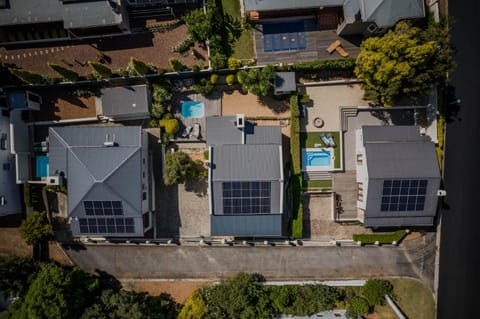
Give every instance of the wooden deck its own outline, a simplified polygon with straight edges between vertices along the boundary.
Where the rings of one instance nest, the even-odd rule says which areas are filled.
[[[268,52],[264,52],[263,27],[260,23],[255,26],[254,36],[256,57],[258,65],[279,63],[298,62],[316,60],[337,59],[341,58],[340,54],[335,50],[330,55],[326,50],[335,40],[340,40],[342,48],[349,54],[349,57],[355,58],[360,51],[359,44],[361,41],[361,37],[341,37],[337,35],[335,29],[326,29],[314,23],[314,20],[305,20],[305,30],[307,41],[307,47],[303,50],[286,51]]]

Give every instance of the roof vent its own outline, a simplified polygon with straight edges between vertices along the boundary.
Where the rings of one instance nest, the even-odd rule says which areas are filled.
[[[106,134],[106,137],[104,142],[103,145],[107,147],[111,147],[119,145],[115,142],[115,134],[113,134],[111,140],[109,134]]]
[[[238,114],[237,113],[236,118],[235,124],[237,128],[244,128],[245,126],[245,119],[244,114]]]

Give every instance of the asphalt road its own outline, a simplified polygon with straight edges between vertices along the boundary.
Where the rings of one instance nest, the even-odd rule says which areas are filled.
[[[418,277],[402,248],[382,247],[259,247],[210,247],[188,246],[163,247],[141,246],[99,246],[84,246],[79,250],[68,249],[67,253],[78,266],[85,270],[92,272],[99,269],[118,278],[170,278],[209,279],[232,275],[239,271],[260,273],[270,280],[313,279],[329,280],[338,279],[359,279],[371,277],[394,276]]]
[[[452,116],[451,121],[447,126],[446,152],[445,163],[445,187],[448,193],[445,199],[446,204],[442,211],[442,221],[440,255],[440,268],[437,319],[472,318],[478,317],[478,301],[480,294],[478,287],[480,281],[479,270],[480,214],[479,206],[480,188],[478,184],[480,177],[480,83],[479,79],[480,63],[479,37],[476,24],[480,7],[479,2],[450,1],[449,6],[449,14],[454,17],[455,22],[453,26],[453,43],[457,50],[456,59],[458,66],[451,76],[452,84],[456,90],[456,98],[461,99],[459,111],[456,116]],[[450,104],[450,109],[455,110],[456,104]]]

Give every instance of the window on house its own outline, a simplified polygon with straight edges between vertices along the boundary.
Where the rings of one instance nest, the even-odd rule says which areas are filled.
[[[357,164],[362,164],[363,162],[363,155],[361,154],[357,154],[356,156]]]

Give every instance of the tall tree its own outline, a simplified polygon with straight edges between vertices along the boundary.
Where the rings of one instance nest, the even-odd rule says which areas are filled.
[[[22,236],[26,241],[30,245],[35,246],[41,244],[45,240],[49,239],[53,234],[52,226],[48,223],[45,212],[34,211],[34,212],[28,214],[26,219],[22,221],[19,230]]]
[[[430,90],[432,85],[444,79],[446,75],[445,71],[451,69],[453,65],[451,59],[446,57],[451,54],[450,45],[440,38],[443,32],[428,32],[412,26],[406,22],[402,21],[397,24],[394,30],[389,31],[381,37],[372,37],[362,42],[361,51],[356,60],[355,75],[364,80],[363,87],[376,92],[381,103],[386,106],[392,106],[401,96],[408,96],[413,99]]]
[[[142,76],[150,72],[150,69],[147,64],[133,57],[130,58],[129,67],[131,68],[138,74],[136,75]]]
[[[29,84],[42,84],[46,82],[46,79],[41,75],[37,73],[28,70],[12,68],[8,68],[10,72],[17,77],[22,81]]]
[[[200,175],[201,171],[199,164],[191,159],[186,153],[179,151],[173,153],[167,152],[165,156],[165,170],[164,183],[167,185],[171,185],[181,183],[183,183],[187,180],[195,177]]]
[[[74,82],[78,80],[79,75],[75,72],[64,67],[58,64],[48,62],[47,64],[51,69],[57,73],[64,79],[68,81]]]
[[[22,296],[26,293],[31,282],[35,277],[38,270],[38,265],[31,258],[15,256],[0,256],[0,290],[12,296]]]
[[[88,61],[87,63],[91,68],[95,77],[95,78],[100,79],[110,78],[112,76],[112,72],[111,69],[104,65],[100,63],[92,61]]]

